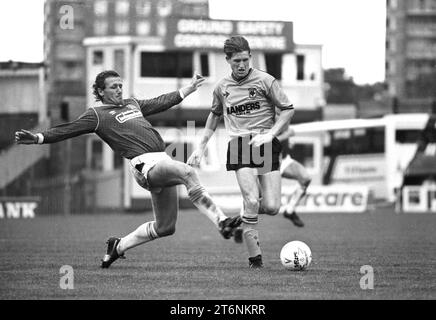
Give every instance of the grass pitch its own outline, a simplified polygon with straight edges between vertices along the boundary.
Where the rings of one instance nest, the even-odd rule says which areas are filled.
[[[339,299],[420,299],[436,299],[436,293],[436,231],[436,214],[395,214],[389,209],[379,209],[365,214],[300,214],[307,226],[298,229],[282,217],[261,216],[259,227],[265,267],[259,270],[249,269],[245,245],[223,239],[209,220],[195,210],[180,211],[176,234],[170,237],[156,240],[128,251],[125,260],[118,260],[108,269],[99,269],[100,261],[106,250],[105,240],[110,236],[123,236],[144,222],[152,219],[151,213],[133,214],[126,213],[101,215],[42,216],[27,220],[0,220],[0,299],[87,299],[208,300],[213,299],[242,300]],[[311,247],[313,259],[308,271],[294,272],[285,270],[280,263],[279,254],[281,247],[290,240],[302,240]],[[374,289],[363,290],[359,284],[363,275],[359,270],[367,264],[374,269]],[[66,290],[60,288],[61,278],[64,274],[59,271],[63,265],[72,266],[74,273],[74,289]]]

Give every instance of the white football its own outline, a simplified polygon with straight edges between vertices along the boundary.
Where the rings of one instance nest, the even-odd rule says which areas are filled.
[[[312,254],[310,249],[308,245],[301,241],[292,241],[285,244],[282,248],[280,254],[280,258],[282,265],[286,268],[290,270],[297,271],[304,270],[308,268],[312,260]]]

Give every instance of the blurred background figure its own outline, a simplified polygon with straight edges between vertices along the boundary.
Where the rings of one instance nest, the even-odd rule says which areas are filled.
[[[299,202],[304,196],[308,187],[311,182],[311,179],[307,171],[302,164],[291,157],[292,142],[288,139],[296,134],[295,132],[290,126],[286,131],[280,134],[277,138],[282,143],[282,157],[280,170],[282,178],[296,180],[298,183],[297,189],[287,205],[282,205],[278,214],[283,214],[285,218],[291,220],[296,227],[303,227],[304,223],[295,211],[296,208]]]

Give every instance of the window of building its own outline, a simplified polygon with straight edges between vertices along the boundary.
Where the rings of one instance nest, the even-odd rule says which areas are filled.
[[[145,36],[150,34],[151,27],[149,22],[147,21],[145,22],[141,22],[137,23],[136,28],[136,32],[138,35]]]
[[[114,169],[117,169],[122,168],[123,164],[123,160],[124,158],[119,154],[115,152],[113,154],[113,159]]]
[[[193,52],[141,52],[140,77],[158,77],[181,78],[191,78],[193,73]]]
[[[206,77],[210,75],[209,68],[209,63],[208,54],[206,53],[201,53],[200,56],[201,76],[202,75]]]
[[[128,20],[120,20],[115,23],[115,32],[118,34],[127,34],[129,33],[129,29],[130,25]]]
[[[156,29],[157,35],[161,37],[165,37],[167,33],[167,26],[165,21],[163,20],[162,20],[156,23]]]
[[[397,29],[397,26],[395,17],[391,17],[389,21],[389,29],[393,31]]]
[[[94,50],[92,55],[93,57],[93,65],[102,65],[104,61],[104,54],[102,50]]]
[[[57,77],[58,79],[69,80],[80,80],[84,78],[84,70],[81,63],[77,61],[62,61],[64,62],[60,62],[57,66]]]
[[[396,65],[395,61],[391,61],[389,65],[389,70],[391,74],[394,74],[396,71]]]
[[[390,43],[390,48],[389,48],[391,52],[396,52],[397,50],[397,43],[395,39],[396,38],[391,38]]]
[[[157,11],[158,15],[162,17],[166,17],[170,15],[172,11],[172,4],[171,0],[160,0],[157,5]]]
[[[94,11],[95,15],[99,16],[103,16],[107,15],[108,7],[108,2],[105,0],[97,0],[99,1],[95,1],[94,6]]]
[[[107,35],[108,31],[108,25],[107,21],[103,20],[98,20],[94,22],[94,34],[97,35],[101,36],[103,35]]]
[[[115,11],[116,15],[121,16],[127,16],[129,12],[130,5],[129,1],[125,0],[117,0],[115,3]]]
[[[118,49],[114,51],[114,67],[120,75],[122,77],[126,76],[125,75],[125,53],[123,49]]]
[[[93,139],[91,142],[91,150],[90,165],[91,169],[100,171],[103,170],[103,145],[102,141]]]
[[[394,84],[392,83],[388,83],[387,86],[388,91],[389,95],[394,96],[398,95],[397,94],[397,90]]]
[[[418,0],[419,2],[419,9],[422,10],[426,9],[426,0]]]
[[[267,72],[279,80],[282,79],[282,68],[281,70],[282,64],[282,54],[276,53],[265,53],[265,60]]]
[[[304,76],[305,72],[304,68],[305,64],[305,56],[303,55],[298,55],[296,56],[297,62],[297,76],[296,74],[297,80],[304,80]]]
[[[151,4],[150,0],[138,0],[136,4],[136,11],[137,15],[142,16],[149,16],[151,11]]]

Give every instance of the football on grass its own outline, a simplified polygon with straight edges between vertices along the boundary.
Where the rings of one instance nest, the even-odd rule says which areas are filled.
[[[308,268],[312,260],[312,255],[311,250],[308,245],[301,241],[296,240],[286,243],[282,248],[280,254],[280,259],[283,266],[287,269],[294,271],[299,271],[304,270]]]

